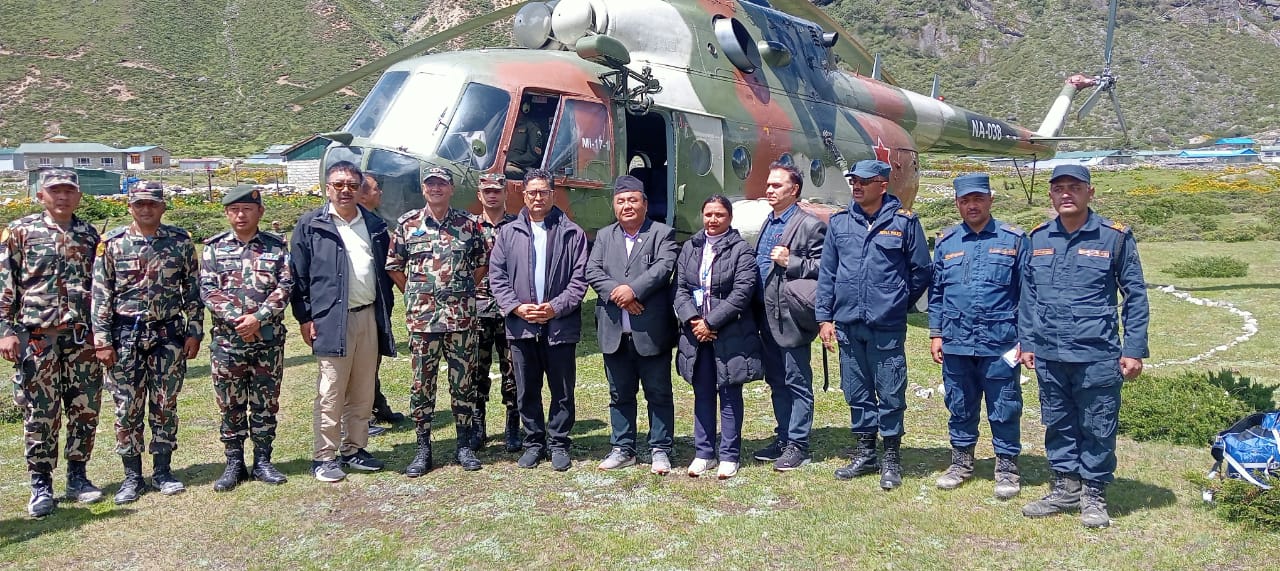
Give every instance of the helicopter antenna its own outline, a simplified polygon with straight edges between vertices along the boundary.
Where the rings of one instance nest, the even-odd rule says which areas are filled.
[[[933,81],[932,86],[930,97],[936,100],[943,100],[941,93],[940,79],[939,75],[935,73],[933,77]]]
[[[1128,140],[1127,125],[1120,107],[1116,91],[1117,79],[1112,73],[1112,60],[1114,33],[1116,24],[1118,0],[1111,0],[1110,4],[1106,35],[1106,42],[1104,48],[1104,66],[1101,74],[1093,78],[1096,84],[1096,88],[1088,97],[1077,112],[1077,119],[1082,119],[1089,114],[1096,105],[1104,91],[1108,95],[1116,114],[1120,127],[1124,134],[1124,141]]]
[[[880,81],[882,78],[882,63],[880,53],[876,53],[874,58],[873,69],[872,68],[871,78]]]

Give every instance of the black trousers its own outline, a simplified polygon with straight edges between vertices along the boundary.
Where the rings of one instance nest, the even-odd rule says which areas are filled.
[[[516,383],[518,408],[525,434],[524,447],[540,449],[546,447],[567,450],[571,443],[569,435],[575,422],[574,390],[576,381],[576,343],[550,345],[544,337],[533,339],[516,339],[509,342]],[[547,412],[544,418],[542,398],[542,389],[544,377],[551,397]]]

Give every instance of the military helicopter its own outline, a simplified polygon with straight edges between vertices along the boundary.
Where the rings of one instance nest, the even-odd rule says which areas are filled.
[[[1077,91],[1097,87],[1086,106],[1090,109],[1104,90],[1115,100],[1115,80],[1110,71],[1110,47],[1116,1],[1112,1],[1105,71],[1098,77],[1072,76],[1036,131],[945,103],[936,91],[929,96],[898,87],[890,74],[828,15],[804,0],[552,0],[519,2],[431,36],[338,77],[294,100],[304,105],[378,71],[383,74],[342,130],[322,135],[332,140],[321,166],[351,160],[377,179],[385,195],[379,214],[391,218],[424,204],[420,188],[422,169],[444,166],[455,174],[455,206],[477,209],[474,193],[480,173],[506,172],[511,190],[521,190],[523,172],[541,166],[556,177],[557,204],[591,232],[613,221],[610,186],[617,175],[630,173],[645,182],[651,217],[670,223],[685,237],[701,228],[700,209],[705,197],[719,192],[746,206],[762,196],[771,161],[792,162],[805,176],[805,207],[829,213],[849,203],[849,189],[842,175],[849,162],[873,157],[893,165],[889,189],[909,206],[918,192],[918,153],[926,151],[1045,157],[1058,141],[1083,137],[1058,137]],[[513,16],[513,37],[521,47],[417,55],[476,29]],[[735,227],[757,229],[768,208],[736,210]],[[521,207],[520,192],[510,193],[512,211]]]

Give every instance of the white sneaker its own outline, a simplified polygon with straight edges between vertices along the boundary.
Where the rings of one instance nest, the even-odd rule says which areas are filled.
[[[739,464],[738,462],[720,462],[716,477],[721,480],[726,480],[735,476],[737,472]]]
[[[717,463],[717,459],[707,459],[695,458],[688,468],[688,475],[691,477],[699,477],[711,469],[716,467]]]

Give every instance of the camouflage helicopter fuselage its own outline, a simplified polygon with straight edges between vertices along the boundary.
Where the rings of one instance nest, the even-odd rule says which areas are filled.
[[[894,165],[889,190],[910,206],[918,187],[918,152],[931,151],[1044,156],[1052,149],[1033,140],[1035,132],[864,76],[840,71],[819,25],[757,3],[710,0],[592,0],[598,31],[627,47],[632,73],[648,71],[661,89],[651,93],[646,115],[627,111],[636,101],[620,101],[604,78],[616,70],[562,49],[484,49],[422,56],[390,66],[344,129],[352,139],[331,145],[324,163],[352,159],[380,180],[385,195],[380,214],[392,218],[423,203],[418,183],[421,168],[440,165],[455,171],[455,204],[476,211],[475,188],[479,173],[502,172],[521,108],[531,95],[554,109],[541,163],[557,175],[557,203],[590,231],[612,222],[611,180],[636,166],[656,173],[650,201],[686,237],[701,227],[700,210],[703,199],[718,192],[740,202],[762,197],[769,164],[777,159],[794,163],[805,176],[803,198],[819,210],[841,208],[850,200],[842,169],[856,160],[875,158]],[[509,196],[512,210],[521,206],[517,191]],[[845,63],[869,72],[866,60]],[[735,226],[750,228],[757,220],[735,222]],[[637,128],[644,120],[654,129]]]

